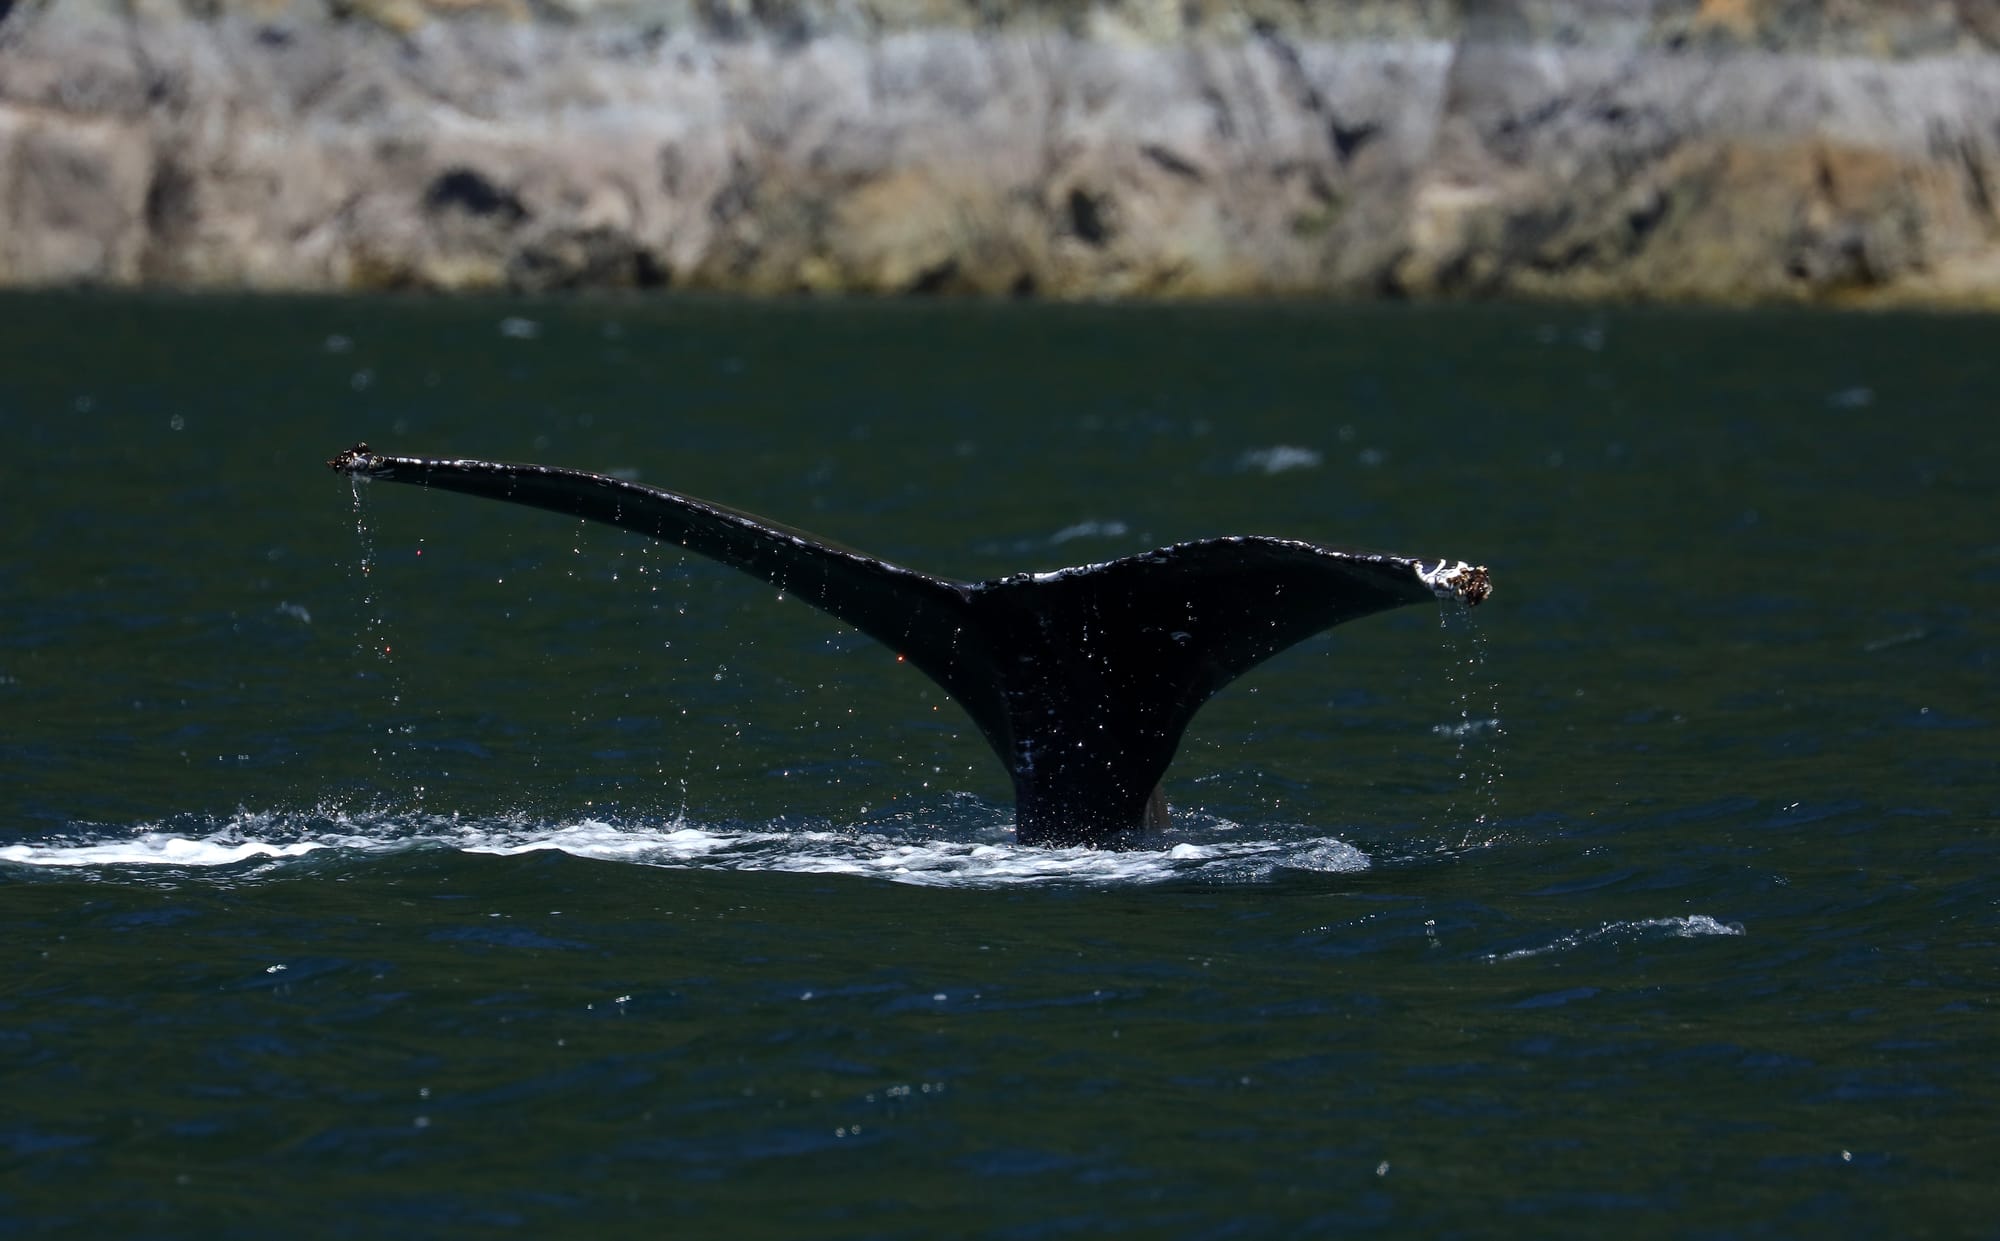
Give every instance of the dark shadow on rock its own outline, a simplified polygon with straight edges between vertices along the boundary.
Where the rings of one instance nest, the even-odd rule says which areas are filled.
[[[1349,126],[1335,120],[1329,123],[1328,138],[1336,155],[1342,164],[1346,164],[1365,146],[1380,134],[1380,126],[1372,121]]]
[[[194,213],[195,181],[191,173],[177,160],[167,156],[157,163],[148,185],[144,201],[144,215],[149,232],[156,238],[170,236],[181,230],[191,219]]]
[[[448,170],[436,178],[426,191],[423,202],[426,212],[437,213],[455,209],[476,217],[492,217],[510,228],[527,219],[530,214],[515,195],[472,169],[460,167]]]
[[[610,228],[553,232],[534,241],[515,253],[507,264],[507,283],[516,290],[540,292],[586,288],[661,288],[671,283],[671,272],[631,236]]]
[[[1082,241],[1094,247],[1101,247],[1109,241],[1111,233],[1106,217],[1106,203],[1104,199],[1078,188],[1071,190],[1067,202],[1067,212],[1072,232]]]
[[[1199,183],[1204,179],[1199,169],[1172,151],[1157,144],[1145,144],[1140,149],[1141,154],[1165,171],[1175,176]]]
[[[955,257],[947,258],[919,272],[904,291],[910,294],[933,295],[949,291],[959,271],[959,263]]]

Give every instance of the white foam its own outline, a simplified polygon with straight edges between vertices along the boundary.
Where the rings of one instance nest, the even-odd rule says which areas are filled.
[[[1609,938],[1614,939],[1638,938],[1653,932],[1663,932],[1670,937],[1687,938],[1706,936],[1740,936],[1747,933],[1741,923],[1725,923],[1709,915],[1697,914],[1687,916],[1608,922],[1594,930],[1573,932],[1541,947],[1488,955],[1488,961],[1511,961],[1571,950],[1586,944]]]
[[[556,850],[580,857],[644,865],[852,875],[927,886],[998,886],[1045,883],[1140,884],[1191,878],[1237,882],[1263,880],[1284,869],[1350,873],[1370,866],[1368,855],[1345,842],[1311,837],[1303,827],[1296,840],[1187,840],[1186,829],[1208,835],[1237,825],[1198,816],[1150,849],[1045,848],[1018,845],[1004,827],[990,822],[932,830],[917,822],[846,830],[705,826],[678,819],[662,823],[617,823],[595,819],[550,823],[515,816],[465,822],[454,815],[319,811],[303,814],[242,812],[204,834],[170,831],[157,824],[0,848],[0,862],[51,868],[216,868],[258,860],[276,864],[326,850],[353,856],[439,848],[497,856]]]
[[[466,852],[505,855],[555,850],[586,858],[657,863],[666,859],[685,861],[708,855],[730,843],[728,837],[689,827],[668,827],[651,831],[623,829],[601,821],[587,820],[578,824],[533,830],[469,834],[455,844]],[[431,843],[453,844],[440,839]]]
[[[323,841],[304,841],[282,844],[259,841],[231,841],[213,838],[193,839],[157,831],[143,833],[130,839],[65,844],[61,843],[19,845],[0,847],[0,861],[33,866],[66,867],[153,865],[209,867],[235,864],[256,857],[291,858],[329,846]]]

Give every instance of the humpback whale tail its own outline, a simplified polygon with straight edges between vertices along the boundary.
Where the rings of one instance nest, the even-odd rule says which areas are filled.
[[[412,483],[539,507],[633,530],[733,566],[835,616],[899,653],[941,685],[966,711],[1012,777],[1021,842],[1047,844],[1111,843],[1165,817],[1158,786],[1190,720],[1208,697],[1257,664],[1322,629],[1390,608],[1440,597],[1477,605],[1491,592],[1486,569],[1468,564],[1339,551],[1275,537],[1237,536],[1188,542],[1103,563],[966,584],[922,574],[734,509],[633,482],[557,467],[379,455],[361,443],[327,462],[342,474]]]

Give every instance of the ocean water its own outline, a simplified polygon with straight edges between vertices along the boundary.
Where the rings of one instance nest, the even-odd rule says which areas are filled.
[[[2000,862],[1998,324],[1987,318],[1501,308],[1105,307],[658,300],[477,301],[1,298],[0,821],[1,1231],[24,1236],[671,1235],[918,1237],[1429,1235],[2000,1236]],[[923,569],[968,579],[1101,560],[1207,534],[1264,533],[1489,564],[1496,594],[1477,612],[1415,607],[1342,626],[1258,668],[1200,714],[1166,783],[1176,823],[1129,851],[1017,847],[1003,774],[954,704],[886,650],[731,570],[553,514],[331,474],[321,462],[360,439],[385,452],[527,460],[617,473],[754,511]]]

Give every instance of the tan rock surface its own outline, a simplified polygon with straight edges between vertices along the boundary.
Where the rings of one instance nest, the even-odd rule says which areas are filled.
[[[511,0],[28,0],[0,16],[0,285],[103,284],[257,289],[687,287],[762,293],[909,291],[1074,298],[1293,295],[1559,298],[1993,305],[2000,302],[2000,23],[1987,3],[1800,6],[1768,0],[1512,0],[1483,3],[954,3],[943,0]]]

